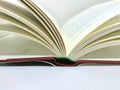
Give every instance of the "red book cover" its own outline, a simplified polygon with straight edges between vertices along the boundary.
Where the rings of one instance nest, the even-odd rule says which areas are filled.
[[[120,63],[120,61],[110,60],[80,60],[74,61],[68,58],[64,57],[28,57],[30,58],[26,57],[28,58],[9,58],[5,60],[0,60],[0,66],[71,66],[86,65],[119,65]]]

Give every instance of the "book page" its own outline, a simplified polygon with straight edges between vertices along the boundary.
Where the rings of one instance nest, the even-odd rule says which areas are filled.
[[[1,17],[0,18],[4,19],[17,26],[21,28],[26,31],[27,30],[29,34],[29,32],[33,35],[38,39],[39,39],[39,43],[42,42],[43,42],[44,45],[53,49],[50,50],[53,50],[58,53],[59,53],[59,51],[57,45],[55,45],[55,42],[51,36],[41,23],[32,15],[33,14],[28,11],[30,10],[27,10],[21,7],[19,7],[10,3],[4,1],[0,1],[1,2],[0,5],[0,9],[1,9],[0,13]],[[19,9],[19,13],[18,11]]]
[[[116,45],[114,46],[108,47],[96,50],[81,57],[82,58],[96,58],[107,59],[111,60],[109,59],[116,59],[120,60],[120,53],[119,55],[120,49],[120,45]],[[109,58],[108,59],[108,57],[109,57]]]
[[[73,55],[77,53],[83,48],[87,47],[89,45],[93,44],[93,43],[98,41],[99,43],[99,38],[102,37],[102,39],[105,39],[106,36],[108,36],[108,34],[112,33],[112,35],[115,31],[119,31],[120,27],[120,15],[118,15],[116,16],[104,23],[94,30],[88,35],[80,42],[78,43],[69,55],[69,56]],[[119,33],[118,32],[113,35],[116,35],[116,37]],[[78,48],[80,49],[77,49]]]
[[[22,36],[9,33],[5,32],[4,33],[0,32],[2,36],[2,34],[7,34],[7,35],[3,37],[5,38],[0,38],[0,55],[40,55],[38,56],[42,55],[40,56],[47,55],[45,56],[51,55],[55,55],[54,53],[47,48],[42,45],[39,44],[29,39],[22,37]]]
[[[17,19],[15,20],[23,23],[23,24],[28,26],[29,27],[35,31],[33,32],[35,32],[41,35],[41,36],[44,35],[44,37],[49,37],[46,39],[50,38],[50,35],[49,34],[40,22],[27,10],[21,7],[19,7],[15,5],[8,2],[2,1],[0,1],[0,8],[1,12],[0,13],[4,13],[4,14],[9,16],[10,18]],[[0,17],[0,18],[3,17],[4,17],[4,15]],[[18,11],[19,9],[19,13]]]
[[[46,10],[43,10],[50,18],[59,28],[63,28],[62,27],[65,23],[66,22],[75,15],[84,10],[94,5],[108,1],[110,0],[33,0],[33,1],[37,6],[41,8],[42,7]]]
[[[119,38],[114,40],[103,42],[101,43],[87,48],[80,51],[83,52],[78,54],[74,57],[72,57],[76,60],[77,60],[81,58],[83,56],[90,54],[92,54],[92,52],[99,51],[97,50],[108,48],[109,46],[109,48],[117,46],[119,46],[120,45],[120,41]],[[108,58],[108,57],[109,53],[106,54],[104,51],[102,57],[107,58]],[[113,56],[116,54],[114,54],[111,56],[109,58],[115,57],[113,58],[119,58],[119,54],[118,56]],[[111,55],[111,51],[110,54]],[[116,53],[118,53],[117,51]],[[96,55],[95,57],[97,57]],[[113,49],[114,49],[115,48],[113,48]],[[111,50],[112,50],[112,49],[111,48]],[[119,52],[119,49],[118,50]],[[97,53],[96,52],[96,54],[97,54]],[[100,56],[101,56],[101,55],[100,54]],[[76,59],[76,57],[77,57],[77,58]],[[86,56],[86,58],[87,58],[87,57]],[[93,56],[93,58],[94,58],[94,57]],[[99,58],[99,57],[98,56],[98,58]]]
[[[71,19],[63,26],[62,31],[64,35],[65,38],[67,38],[65,39],[69,41],[69,44],[67,41],[66,46],[71,46],[67,48],[68,52],[68,53],[72,50],[69,48],[74,47],[81,41],[81,40],[96,28],[100,25],[102,24],[113,17],[119,14],[120,12],[120,1],[118,0],[114,0],[116,1],[112,1],[98,5],[92,7],[88,9],[83,12],[80,13]],[[72,40],[72,44],[71,42]]]
[[[9,33],[14,35],[18,35],[19,36],[24,37],[24,39],[29,39],[33,42],[32,43],[27,45],[30,45],[33,43],[37,43],[39,47],[40,46],[45,46],[49,51],[50,49],[52,53],[53,51],[57,56],[58,54],[58,53],[55,48],[51,47],[51,46],[46,44],[44,41],[43,39],[43,41],[37,38],[33,35],[27,32],[23,29],[16,26],[8,23],[9,24],[0,24],[0,33]],[[25,48],[25,46],[22,47]],[[29,46],[27,46],[27,47],[28,47]],[[36,48],[37,48],[37,47],[36,46]],[[22,49],[22,48],[21,47],[21,49]],[[46,50],[45,49],[45,51],[46,51]]]

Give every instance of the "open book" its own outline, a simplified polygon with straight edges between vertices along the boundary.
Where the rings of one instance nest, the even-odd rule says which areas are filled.
[[[53,0],[48,1],[46,0],[19,0],[16,5],[5,0],[0,0],[0,33],[0,43],[3,48],[1,48],[0,54],[9,54],[14,55],[18,54],[27,55],[25,54],[32,55],[43,55],[47,57],[51,57],[53,59],[52,57],[66,57],[71,59],[75,61],[79,60],[83,58],[87,58],[86,56],[91,53],[94,52],[93,56],[96,56],[97,52],[98,51],[103,48],[103,49],[120,45],[120,14],[120,0],[96,0],[92,1],[84,0],[85,1],[79,0],[70,1],[68,0],[57,0],[59,1]],[[7,51],[5,47],[5,46],[8,42],[13,42],[14,40],[14,45],[12,44],[9,45],[13,48],[7,47]],[[103,56],[107,56],[107,54],[103,52]],[[64,61],[59,58],[59,62],[61,60],[62,62]],[[17,46],[22,46],[21,48]],[[6,44],[2,44],[2,43],[6,43]]]

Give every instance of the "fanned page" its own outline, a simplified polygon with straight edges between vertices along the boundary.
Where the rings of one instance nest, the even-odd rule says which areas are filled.
[[[57,46],[55,44],[52,38],[51,37],[51,36],[41,24],[29,11],[21,7],[19,7],[10,3],[4,1],[0,1],[0,6],[1,4],[0,8],[1,12],[0,10],[0,18],[5,19],[3,20],[7,20],[5,21],[10,23],[5,24],[3,23],[2,22],[0,27],[2,31],[9,32],[13,32],[13,34],[15,33],[20,34],[27,37],[27,38],[31,39],[36,42],[45,46],[52,51],[57,55],[60,55],[60,53]],[[10,27],[8,28],[7,29],[7,24]],[[18,11],[19,9],[19,13]]]
[[[65,39],[66,39],[70,42],[68,43],[67,41],[66,46],[68,46],[67,49],[68,54],[70,53],[72,49],[71,48],[71,47],[75,47],[78,43],[82,41],[82,39],[83,39],[90,33],[95,29],[108,20],[117,15],[120,13],[120,1],[118,0],[114,0],[116,1],[110,1],[106,3],[100,4],[92,7],[82,12],[75,16],[66,23],[63,27],[61,31],[63,32]],[[71,42],[72,40],[72,44]]]
[[[94,30],[88,35],[78,44],[77,45],[72,51],[69,55],[70,55],[70,57],[74,58],[78,58],[79,56],[79,59],[82,58],[83,55],[85,55],[84,57],[85,59],[86,54],[93,53],[91,52],[99,49],[100,50],[102,48],[104,48],[112,46],[118,45],[120,44],[119,42],[115,43],[115,39],[116,40],[118,41],[120,30],[119,32],[120,28],[120,15],[118,15],[116,16],[104,23]],[[107,57],[110,53],[111,52],[105,53],[105,50],[102,54],[102,57]],[[92,54],[91,58],[92,58],[96,57],[96,53],[94,56]],[[100,52],[100,57],[97,58],[101,58],[101,54]],[[101,50],[103,51],[105,49]],[[111,57],[110,55],[109,57]],[[100,46],[101,45],[103,46]]]
[[[60,30],[62,35],[63,35],[64,41],[66,45],[67,53],[68,56],[69,54],[72,50],[84,37],[100,25],[108,20],[118,14],[119,9],[119,1],[113,1],[107,2],[109,0],[99,1],[97,0],[90,3],[85,3],[89,1],[84,1],[84,2],[80,0],[79,1],[77,0],[72,2],[72,1],[59,1],[51,0],[53,1],[42,0],[44,1],[35,0],[34,3],[39,7],[41,6],[47,10],[47,12],[45,11],[48,16],[52,16],[54,17],[50,17],[53,22],[56,23],[56,22],[53,21],[56,20],[58,26],[59,24],[59,28],[63,28]],[[108,3],[103,4],[99,4],[104,2],[106,2]],[[82,2],[83,4],[80,7],[80,5]],[[71,3],[73,4],[68,4]],[[62,3],[62,8],[61,6]],[[73,41],[72,43],[70,42]],[[118,11],[116,11],[117,9]],[[49,8],[50,7],[52,8]],[[103,14],[105,15],[102,15]]]
[[[43,8],[42,9],[49,17],[54,23],[55,24],[61,29],[64,24],[71,18],[77,14],[88,8],[97,4],[98,4],[109,1],[110,0],[89,0],[91,1],[87,0],[82,1],[84,0],[56,0],[58,1],[54,0],[49,0],[51,1],[47,0],[32,0],[32,2],[34,2],[39,8]]]
[[[23,36],[16,34],[5,32],[0,32],[1,33],[0,38],[0,55],[4,55],[4,56],[9,55],[11,55],[13,57],[21,55],[30,55],[28,56],[32,55],[30,56],[35,55],[35,56],[37,55],[46,56],[44,55],[48,56],[53,55],[55,54],[48,49],[42,45],[39,44],[34,42],[31,40],[23,37]],[[2,56],[0,56],[1,59]]]
[[[36,17],[34,18],[38,18],[37,19],[43,26],[46,30],[44,31],[47,31],[50,35],[53,40],[53,41],[56,45],[59,50],[59,54],[60,52],[59,56],[66,56],[66,52],[64,43],[62,38],[60,34],[60,33],[55,25],[51,20],[44,12],[42,9],[43,8],[40,8],[36,5],[30,0],[21,0],[22,4],[23,4],[27,7],[25,8],[31,12],[31,14],[32,14]]]

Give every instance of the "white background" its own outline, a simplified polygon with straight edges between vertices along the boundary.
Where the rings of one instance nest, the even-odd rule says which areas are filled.
[[[120,66],[88,66],[70,67],[49,67],[35,66],[17,67],[11,66],[3,67],[0,67],[0,90],[120,90]]]

